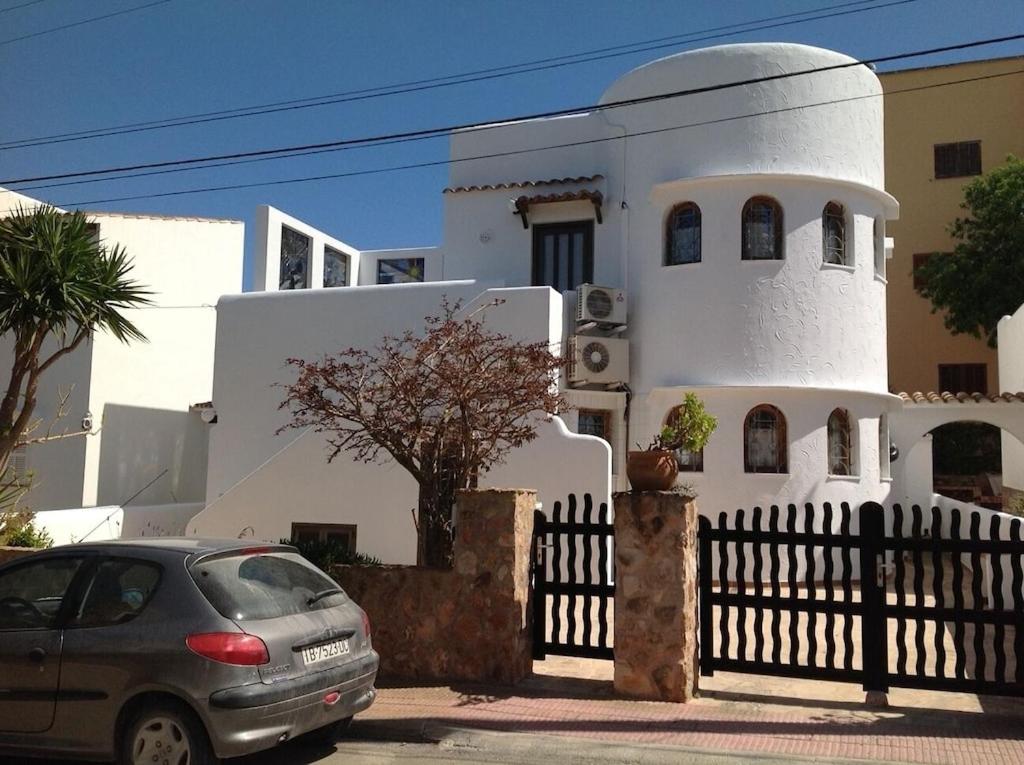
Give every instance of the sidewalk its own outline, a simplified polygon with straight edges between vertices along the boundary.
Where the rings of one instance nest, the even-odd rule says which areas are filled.
[[[935,704],[922,706],[920,693],[910,697],[915,706],[900,706],[899,693],[891,696],[892,707],[871,710],[858,701],[817,699],[812,691],[805,696],[770,694],[765,689],[775,678],[766,678],[758,694],[711,690],[702,698],[685,705],[615,699],[607,682],[537,676],[515,688],[468,686],[383,688],[375,705],[359,718],[407,737],[436,726],[588,738],[617,743],[655,744],[727,752],[952,765],[1019,765],[1024,762],[1024,701],[993,699],[984,712],[950,708],[946,694],[932,694]],[[732,686],[748,685],[749,676],[736,676]]]

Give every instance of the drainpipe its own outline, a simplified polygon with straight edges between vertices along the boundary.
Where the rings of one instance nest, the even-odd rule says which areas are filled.
[[[620,231],[621,246],[620,255],[620,273],[621,287],[629,298],[629,275],[628,264],[630,240],[630,221],[628,201],[626,197],[628,158],[628,131],[625,124],[613,122],[608,118],[608,112],[604,110],[598,113],[600,117],[609,127],[621,130],[622,138],[622,159],[620,171],[620,214],[621,218]],[[623,421],[626,453],[621,456],[624,469],[630,446],[630,418],[632,391],[629,382],[619,388],[626,393],[626,404],[623,410]],[[632,369],[629,376],[632,378]]]

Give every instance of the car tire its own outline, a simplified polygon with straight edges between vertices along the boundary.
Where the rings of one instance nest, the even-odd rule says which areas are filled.
[[[304,742],[314,745],[330,746],[336,743],[344,734],[352,723],[353,718],[349,717],[344,719],[336,721],[328,725],[311,731],[303,735],[301,738]]]
[[[125,724],[119,747],[118,765],[178,765],[184,761],[192,765],[217,765],[220,761],[214,753],[204,726],[193,711],[183,705],[169,702],[162,702],[143,706],[132,714]]]

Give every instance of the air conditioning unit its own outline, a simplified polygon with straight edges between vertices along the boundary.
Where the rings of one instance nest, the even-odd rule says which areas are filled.
[[[596,322],[603,325],[625,325],[627,320],[627,303],[625,290],[586,284],[578,286],[577,293],[577,323]]]
[[[569,359],[568,376],[570,384],[601,384],[627,382],[629,370],[628,363],[628,340],[584,335],[574,335],[569,340]]]

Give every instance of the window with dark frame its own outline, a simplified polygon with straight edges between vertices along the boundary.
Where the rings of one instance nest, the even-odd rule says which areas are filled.
[[[934,144],[934,178],[939,179],[978,175],[982,173],[980,140],[938,144]]]
[[[380,259],[377,263],[377,285],[425,282],[425,258],[398,258],[396,259]]]
[[[578,418],[577,432],[581,434],[596,436],[606,441],[613,450],[612,463],[614,467],[614,449],[612,437],[612,413],[608,410],[579,409]]]
[[[927,280],[922,273],[922,269],[927,263],[934,253],[917,253],[913,255],[912,277],[914,290],[919,290],[926,286]]]
[[[780,260],[784,258],[783,241],[783,215],[781,205],[771,197],[758,196],[748,200],[744,206],[742,213],[742,260]]]
[[[825,205],[822,214],[823,248],[823,262],[827,264],[847,266],[852,264],[847,245],[847,230],[846,211],[843,205],[834,201],[830,201]]]
[[[939,392],[979,394],[988,395],[987,378],[987,365],[983,363],[961,363],[957,364],[938,364],[939,386]]]
[[[305,289],[309,287],[309,267],[311,246],[312,242],[310,238],[286,226],[282,226],[281,233],[279,286],[280,290]]]
[[[348,286],[348,255],[329,246],[324,246],[323,287],[327,288]]]
[[[665,250],[663,264],[667,266],[701,262],[701,247],[702,229],[700,208],[694,202],[685,202],[672,208],[666,221]]]
[[[744,468],[746,473],[771,473],[780,474],[788,472],[788,449],[785,417],[780,410],[771,405],[763,404],[753,408],[746,416],[744,424]]]
[[[537,225],[533,226],[532,286],[549,286],[561,293],[574,290],[582,284],[593,282],[593,220]]]
[[[842,408],[837,408],[830,413],[827,424],[827,446],[828,474],[836,476],[850,476],[854,474],[852,437],[851,423],[848,411]]]
[[[357,549],[357,526],[353,524],[328,524],[306,523],[293,523],[291,527],[291,540],[295,542],[308,543],[306,542],[337,543],[349,552],[354,553]]]

